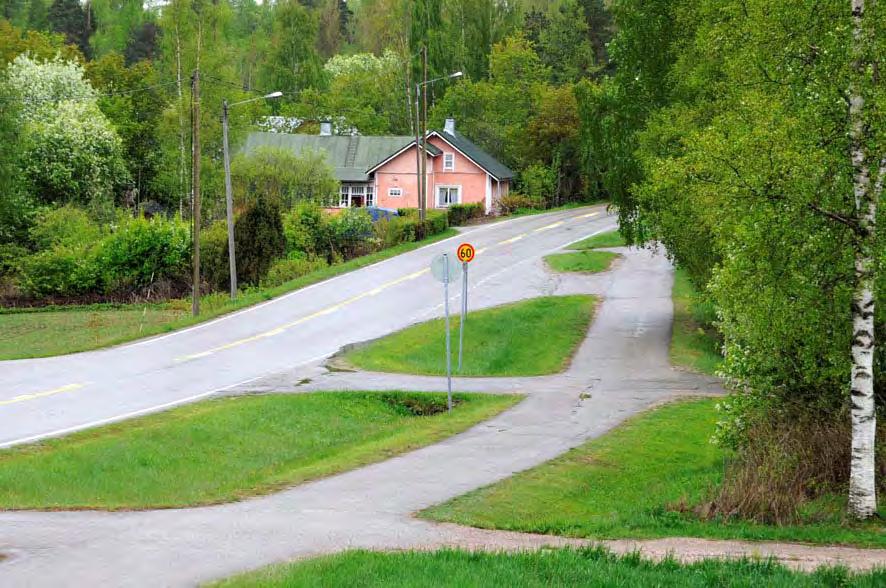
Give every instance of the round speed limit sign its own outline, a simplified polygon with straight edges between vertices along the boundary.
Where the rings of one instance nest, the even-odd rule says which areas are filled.
[[[474,246],[468,243],[464,243],[458,246],[457,253],[458,260],[462,262],[467,263],[471,262],[474,258],[476,252]]]

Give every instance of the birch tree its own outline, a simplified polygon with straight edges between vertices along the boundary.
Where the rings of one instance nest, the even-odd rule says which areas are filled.
[[[852,301],[852,337],[851,346],[852,364],[850,392],[851,398],[852,441],[849,498],[849,511],[854,518],[865,519],[874,515],[877,509],[875,465],[876,413],[874,390],[875,273],[876,218],[878,201],[881,196],[886,172],[886,153],[877,153],[866,106],[871,87],[877,83],[872,40],[875,32],[866,19],[865,0],[851,0],[853,27],[853,77],[849,89],[849,110],[851,141],[851,158],[854,175],[853,196],[855,204],[854,235],[854,256],[855,278]]]

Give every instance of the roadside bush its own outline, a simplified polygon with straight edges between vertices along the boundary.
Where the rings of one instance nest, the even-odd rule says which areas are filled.
[[[511,214],[521,209],[539,209],[543,208],[543,202],[518,193],[510,193],[500,197],[498,201],[498,205],[499,209],[502,214]]]
[[[280,209],[278,205],[264,198],[260,198],[236,219],[235,226],[235,245],[237,257],[237,272],[239,281],[246,284],[257,285],[267,273],[274,260],[284,256],[286,248],[286,241]]]
[[[286,209],[291,208],[294,204],[306,201],[325,204],[333,202],[337,197],[339,190],[339,183],[335,178],[333,169],[322,152],[305,151],[301,155],[297,155],[288,150],[269,146],[262,146],[247,154],[239,156],[232,162],[235,197],[238,203],[249,203],[256,197],[264,198]]]
[[[328,256],[330,248],[330,235],[331,229],[329,215],[318,205],[314,203],[301,203],[283,216],[283,223],[286,242],[286,253],[291,256],[295,252],[302,252],[309,256]]]
[[[30,253],[27,249],[14,243],[2,243],[0,246],[0,277],[17,273],[22,260]]]
[[[482,218],[485,213],[485,208],[483,204],[477,203],[472,203],[468,204],[454,204],[449,207],[447,211],[448,215],[448,226],[456,226],[464,224],[468,221],[473,219]]]
[[[326,259],[320,258],[296,257],[276,260],[269,269],[267,275],[263,281],[263,285],[271,287],[275,287],[328,266]]]
[[[97,260],[105,293],[140,291],[160,281],[179,282],[184,281],[190,262],[190,237],[187,225],[181,222],[157,218],[149,220],[139,218],[126,221],[102,242]]]
[[[532,164],[522,171],[520,175],[522,192],[527,196],[537,202],[544,202],[552,200],[557,195],[557,170],[552,167],[540,164]]]
[[[415,241],[418,225],[417,218],[411,217],[396,216],[389,219],[380,219],[374,223],[373,228],[375,236],[381,248],[389,248],[407,242]]]
[[[200,261],[202,278],[212,291],[226,291],[229,287],[230,278],[226,221],[222,220],[215,223],[201,232],[200,241]]]
[[[101,237],[101,228],[89,216],[85,210],[71,205],[67,205],[52,209],[44,209],[37,214],[36,220],[30,231],[30,237],[37,249],[47,249],[61,245],[75,247],[87,245],[96,243]]]
[[[370,215],[366,210],[355,208],[349,208],[329,220],[333,252],[341,255],[346,260],[370,252],[371,248],[370,239],[373,235],[373,228]]]
[[[80,295],[96,291],[100,286],[99,271],[94,255],[86,248],[61,245],[34,254],[24,258],[20,266],[20,287],[24,293],[33,297],[60,296],[66,297]]]
[[[418,221],[419,215],[419,210],[412,208],[400,208],[397,213],[402,217],[412,219],[416,223],[415,240],[419,240],[441,233],[447,229],[449,225],[448,220],[448,215],[446,210],[440,210],[430,209],[426,211],[425,223],[423,225]]]

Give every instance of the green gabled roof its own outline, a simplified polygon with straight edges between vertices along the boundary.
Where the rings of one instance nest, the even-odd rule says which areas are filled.
[[[336,177],[339,181],[356,182],[370,180],[367,171],[383,161],[414,144],[414,137],[406,136],[341,136],[335,135],[327,136],[278,133],[254,132],[249,134],[242,152],[249,153],[261,147],[273,147],[285,149],[298,153],[309,150],[324,153],[329,164],[334,168]],[[441,151],[429,143],[427,151],[433,155],[439,155]]]
[[[515,175],[513,171],[482,149],[476,145],[457,131],[451,134],[439,129],[436,134],[451,144],[469,158],[498,180],[512,179]]]

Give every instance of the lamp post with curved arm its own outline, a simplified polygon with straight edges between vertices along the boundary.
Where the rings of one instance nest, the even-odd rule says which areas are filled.
[[[236,259],[234,237],[233,202],[228,133],[228,112],[230,107],[265,99],[273,99],[281,97],[284,93],[276,91],[259,97],[228,104],[227,100],[223,100],[223,142],[225,181],[226,199],[226,208],[230,277],[230,295],[232,300],[236,298],[237,288],[237,282]]]

